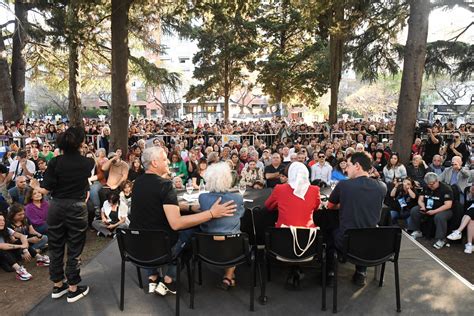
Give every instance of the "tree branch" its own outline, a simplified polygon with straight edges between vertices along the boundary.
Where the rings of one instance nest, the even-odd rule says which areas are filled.
[[[11,24],[14,24],[15,22],[15,20],[10,20],[5,23],[3,24],[0,24],[0,29],[2,29],[6,27]]]
[[[452,38],[447,41],[457,41],[461,35],[465,33],[470,27],[474,25],[474,22],[472,22],[464,28],[461,32]]]

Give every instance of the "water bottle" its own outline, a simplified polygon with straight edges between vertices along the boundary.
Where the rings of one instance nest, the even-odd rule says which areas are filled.
[[[199,189],[199,193],[205,192],[205,186],[204,181],[202,178],[200,181]]]

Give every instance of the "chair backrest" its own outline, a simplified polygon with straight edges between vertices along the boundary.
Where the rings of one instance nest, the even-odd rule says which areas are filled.
[[[117,231],[117,237],[120,253],[123,260],[129,261],[141,267],[155,267],[172,261],[171,245],[169,232],[164,230],[140,230],[119,228]]]
[[[290,228],[278,228],[272,227],[267,229],[266,234],[266,239],[265,248],[267,252],[278,260],[288,262],[304,262],[313,260],[318,255],[322,253],[322,234],[318,233],[316,239],[302,256],[298,257],[294,252],[293,237]],[[310,235],[310,229],[298,228],[297,231],[297,237],[300,245],[307,245]]]
[[[377,265],[390,259],[397,260],[399,255],[401,240],[401,229],[398,227],[377,227],[373,228],[348,229],[345,233],[343,245],[342,260],[346,262],[347,256],[358,261],[362,261],[369,265]]]
[[[246,233],[232,234],[227,235],[223,234],[197,233],[194,233],[192,239],[193,251],[193,255],[198,257],[203,261],[214,265],[225,266],[244,260],[249,256],[250,250],[248,235]]]

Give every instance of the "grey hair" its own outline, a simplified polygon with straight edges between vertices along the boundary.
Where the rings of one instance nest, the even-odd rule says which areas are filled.
[[[462,158],[459,156],[453,156],[451,160],[451,162],[455,162],[457,159],[459,163],[460,161],[461,166],[462,164]]]
[[[145,149],[142,154],[141,159],[141,161],[143,165],[145,170],[148,170],[150,166],[152,161],[158,159],[158,155],[162,152],[164,152],[163,148],[154,146],[155,147],[150,147]]]
[[[232,180],[232,175],[230,167],[226,162],[219,162],[210,165],[207,169],[204,178],[206,182],[206,189],[211,192],[226,192],[231,188],[233,179]]]
[[[428,172],[424,177],[425,184],[426,183],[431,183],[439,180],[438,175],[436,173],[432,172]]]
[[[103,148],[99,148],[100,149],[97,149],[96,154],[97,158],[101,152],[105,157],[106,155],[106,150]]]

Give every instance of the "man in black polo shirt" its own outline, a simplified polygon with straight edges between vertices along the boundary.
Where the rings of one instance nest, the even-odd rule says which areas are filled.
[[[281,158],[280,154],[276,153],[275,153],[273,154],[272,155],[271,164],[265,167],[264,172],[264,176],[266,180],[267,186],[269,188],[274,188],[277,184],[281,184],[280,178],[280,174],[282,170],[284,170],[285,166],[281,163]]]
[[[170,173],[168,168],[169,162],[163,148],[159,147],[151,147],[144,150],[141,158],[146,172],[135,180],[132,195],[131,213],[129,217],[130,221],[129,229],[161,229],[169,231],[171,235],[173,247],[173,255],[179,254],[191,237],[193,231],[188,228],[197,226],[214,218],[218,218],[226,216],[232,216],[236,208],[235,202],[231,201],[219,205],[220,197],[210,210],[186,216],[181,216],[176,192],[173,187],[172,181],[161,177]],[[156,292],[161,295],[168,293],[176,294],[176,286],[173,280],[176,273],[176,266],[169,266],[163,281],[157,284],[158,278],[158,272],[155,270],[149,270],[149,292]],[[198,211],[198,207],[193,207],[189,206],[189,211]]]
[[[433,218],[436,228],[435,239],[437,240],[433,247],[440,250],[446,243],[445,239],[447,234],[447,223],[453,214],[451,210],[453,199],[453,192],[450,186],[439,181],[438,176],[432,172],[428,172],[425,176],[426,187],[423,192],[419,197],[418,202],[418,206],[413,207],[411,211],[411,215],[409,223],[409,229],[413,231],[411,235],[414,239],[421,237],[420,225],[422,217],[428,216]]]
[[[335,251],[329,248],[343,249],[343,237],[346,230],[356,228],[367,228],[376,227],[379,220],[384,198],[386,194],[386,187],[380,182],[369,177],[369,172],[372,167],[370,158],[365,152],[359,152],[352,155],[347,162],[347,171],[349,179],[344,181],[340,181],[332,192],[329,198],[328,209],[339,209],[339,227],[332,233],[333,240],[329,241],[328,252]],[[367,267],[361,266],[356,266],[356,270],[352,279],[355,284],[362,286],[366,284],[366,273]],[[331,281],[332,276],[330,272],[328,281]],[[333,256],[328,255],[328,260]]]

